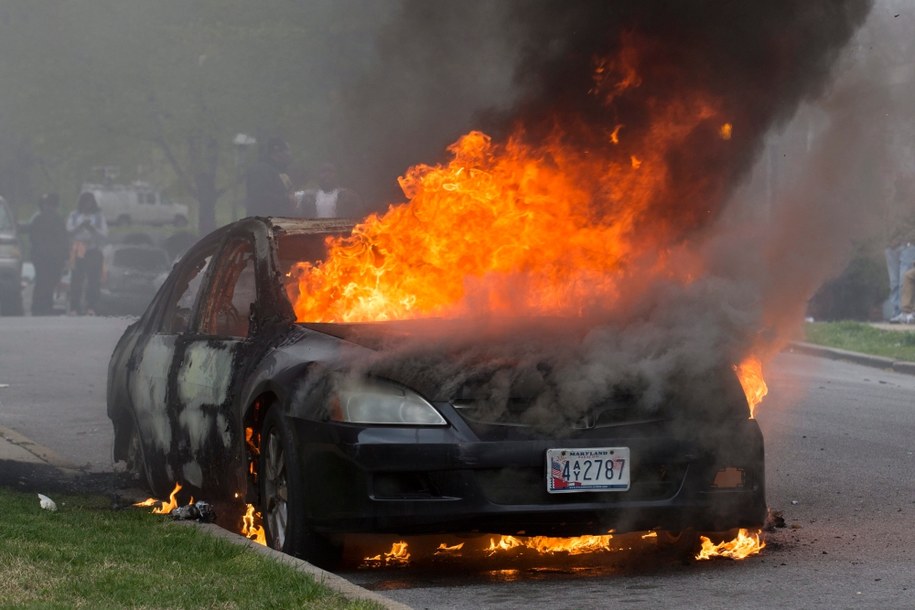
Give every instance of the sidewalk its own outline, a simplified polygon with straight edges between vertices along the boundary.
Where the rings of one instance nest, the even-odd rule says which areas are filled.
[[[67,471],[72,474],[76,474],[80,470],[77,466],[60,457],[51,450],[35,443],[26,437],[11,429],[0,426],[0,461],[9,461],[52,466],[63,471]]]

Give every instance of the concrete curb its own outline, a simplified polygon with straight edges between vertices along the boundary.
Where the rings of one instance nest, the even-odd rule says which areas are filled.
[[[76,474],[80,471],[80,467],[71,463],[44,446],[39,445],[30,439],[11,429],[0,426],[0,441],[5,441],[5,443],[0,442],[0,446],[5,446],[6,450],[0,447],[0,457],[5,451],[16,451],[20,453],[20,461],[26,461],[36,463],[44,463],[55,467],[66,474]]]
[[[232,543],[244,546],[258,553],[310,576],[318,582],[339,593],[349,599],[370,601],[390,610],[411,610],[410,606],[395,601],[357,585],[337,575],[319,568],[305,561],[274,550],[214,524],[189,521],[178,521],[174,523],[195,526],[210,535]]]
[[[809,355],[851,362],[861,365],[915,376],[915,362],[901,361],[879,356],[875,356],[802,342],[791,342],[788,346],[789,350]]]

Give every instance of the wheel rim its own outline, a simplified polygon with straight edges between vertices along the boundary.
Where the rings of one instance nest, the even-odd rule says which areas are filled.
[[[264,451],[265,463],[264,481],[265,501],[265,519],[272,537],[272,547],[278,550],[283,550],[286,537],[286,529],[288,521],[288,495],[287,476],[284,451],[281,440],[275,429],[270,429]]]

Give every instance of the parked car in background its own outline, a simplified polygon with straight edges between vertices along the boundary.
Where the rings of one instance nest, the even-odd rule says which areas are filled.
[[[173,225],[177,227],[187,226],[189,217],[188,205],[171,202],[148,184],[143,182],[135,182],[129,185],[85,183],[82,187],[82,192],[93,192],[108,224],[115,226],[128,226],[132,224]]]
[[[569,320],[533,320],[538,349],[520,346],[510,324],[498,332],[467,321],[419,320],[361,323],[324,323],[298,319],[293,307],[309,284],[299,282],[296,263],[319,265],[326,255],[327,237],[351,232],[348,221],[246,218],[204,237],[182,256],[142,317],[125,331],[109,362],[107,403],[114,430],[114,458],[145,479],[155,496],[166,497],[177,481],[199,498],[244,498],[262,512],[268,545],[328,568],[341,560],[341,535],[363,533],[432,534],[469,532],[567,536],[656,529],[674,532],[762,526],[766,514],[763,440],[757,421],[748,418],[747,399],[730,367],[703,381],[703,400],[690,400],[701,388],[672,396],[660,406],[641,400],[639,384],[608,387],[572,417],[549,392],[564,369],[548,362],[551,347],[575,331]]]
[[[22,250],[17,231],[17,224],[11,209],[5,199],[0,196],[0,315],[23,315],[22,288]]]
[[[103,274],[98,313],[104,315],[140,315],[145,309],[169,272],[171,263],[168,253],[162,248],[150,245],[117,244],[106,246],[103,251],[104,259]]]

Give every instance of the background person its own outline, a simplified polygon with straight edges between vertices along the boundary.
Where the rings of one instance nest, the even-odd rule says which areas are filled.
[[[246,197],[245,204],[247,216],[291,216],[295,208],[290,179],[286,173],[291,158],[288,145],[282,138],[274,137],[269,139],[258,161],[246,173]]]
[[[53,313],[53,299],[54,291],[60,280],[69,250],[70,241],[65,222],[59,211],[60,202],[58,193],[50,193],[43,196],[39,202],[39,210],[21,229],[30,236],[31,259],[35,269],[35,280],[31,308],[32,315],[48,315]]]
[[[359,218],[363,215],[362,200],[356,192],[350,189],[340,186],[335,165],[326,162],[319,169],[317,179],[319,188],[298,192],[298,204],[297,209],[298,215],[308,218]]]
[[[72,315],[81,314],[94,315],[99,301],[103,259],[102,248],[107,240],[108,230],[107,223],[92,192],[85,192],[80,195],[76,210],[72,211],[67,220],[66,228],[72,240],[70,253],[71,277],[68,314]]]

